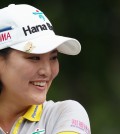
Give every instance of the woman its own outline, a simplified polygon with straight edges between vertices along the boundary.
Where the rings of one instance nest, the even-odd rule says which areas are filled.
[[[80,43],[76,39],[65,37],[55,35],[52,25],[45,15],[39,10],[32,6],[24,4],[18,5],[11,4],[7,7],[0,10],[0,74],[0,134],[90,134],[90,126],[88,116],[84,108],[77,102],[72,100],[68,100],[60,102],[46,101],[46,96],[50,86],[55,77],[58,75],[59,69],[59,62],[57,58],[58,52],[70,55],[76,55],[81,51]]]

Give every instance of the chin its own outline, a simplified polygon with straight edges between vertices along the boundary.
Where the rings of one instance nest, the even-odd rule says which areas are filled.
[[[34,103],[34,105],[38,105],[43,104],[46,100],[46,98],[40,99],[39,97],[39,100],[35,100]]]

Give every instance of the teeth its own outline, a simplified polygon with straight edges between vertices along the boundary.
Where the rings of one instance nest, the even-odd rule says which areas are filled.
[[[45,86],[46,82],[33,82],[33,85],[38,86]]]

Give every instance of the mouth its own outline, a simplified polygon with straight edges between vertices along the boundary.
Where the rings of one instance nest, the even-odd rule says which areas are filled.
[[[45,81],[38,82],[34,81],[35,82],[30,82],[32,85],[40,87],[45,87],[45,86],[47,82]]]

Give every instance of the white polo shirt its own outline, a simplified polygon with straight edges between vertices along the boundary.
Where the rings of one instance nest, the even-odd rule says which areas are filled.
[[[89,119],[87,113],[83,107],[82,105],[75,101],[71,100],[67,100],[65,101],[57,102],[49,101],[45,101],[43,105],[35,105],[31,106],[29,110],[21,117],[15,122],[11,130],[10,134],[57,134],[61,132],[75,132],[79,134],[91,134],[90,128],[90,124]],[[0,130],[0,134],[5,134],[3,130],[1,128]]]

